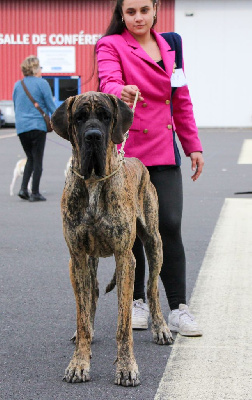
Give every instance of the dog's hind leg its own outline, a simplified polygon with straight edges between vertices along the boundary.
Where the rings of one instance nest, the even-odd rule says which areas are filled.
[[[144,184],[142,202],[142,214],[138,220],[137,218],[137,233],[143,243],[148,261],[149,267],[149,277],[147,289],[147,294],[152,320],[152,330],[154,341],[159,344],[170,344],[173,342],[172,335],[165,321],[161,311],[158,288],[158,281],[163,261],[163,257],[162,242],[158,227],[158,200],[156,191],[149,179],[149,175],[145,174],[143,177]]]
[[[32,179],[34,178],[31,177],[28,183],[28,191],[31,192],[32,190]]]
[[[135,265],[135,259],[131,250],[124,254],[115,254],[116,262],[116,280],[118,295],[118,313],[117,336],[117,363],[115,384],[126,386],[136,386],[140,384],[138,368],[133,351],[133,339],[131,315],[132,311],[133,290]]]
[[[10,196],[13,196],[14,194],[14,186],[17,179],[20,174],[18,170],[18,166],[16,166],[13,173],[13,177],[10,185]]]
[[[162,245],[161,238],[159,232],[155,232],[152,236],[145,240],[144,246],[149,266],[149,276],[147,288],[147,294],[152,320],[152,330],[154,341],[158,344],[172,344],[173,340],[172,335],[164,319],[161,309],[159,298],[158,283],[159,275],[162,265]]]
[[[90,380],[90,363],[91,349],[92,331],[90,314],[91,316],[91,302],[92,298],[91,291],[92,286],[91,283],[91,275],[88,266],[88,257],[82,253],[77,256],[72,256],[69,263],[70,276],[76,300],[77,320],[77,328],[76,347],[72,358],[65,372],[64,380],[74,383],[77,382],[85,382]]]

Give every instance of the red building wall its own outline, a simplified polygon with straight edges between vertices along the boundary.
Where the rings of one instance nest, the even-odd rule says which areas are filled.
[[[69,37],[75,40],[75,45],[76,63],[76,72],[65,74],[58,73],[57,76],[81,76],[82,92],[96,89],[96,83],[94,79],[88,83],[84,84],[92,72],[94,44],[92,44],[105,30],[111,17],[114,1],[90,0],[81,1],[77,0],[35,0],[6,0],[0,2],[1,23],[0,28],[0,100],[11,100],[13,87],[16,80],[23,77],[19,66],[26,56],[33,54],[37,55],[37,46],[67,46],[64,35],[74,35]],[[158,15],[158,22],[155,29],[160,32],[174,30],[174,0],[162,0]],[[55,74],[44,74],[50,76]]]

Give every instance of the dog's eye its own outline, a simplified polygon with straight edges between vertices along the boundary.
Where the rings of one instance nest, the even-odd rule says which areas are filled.
[[[104,110],[100,110],[100,112],[98,109],[97,114],[97,118],[101,121],[107,122],[110,121],[111,117],[109,113],[105,112]]]
[[[104,113],[103,118],[105,121],[109,121],[110,119],[110,115],[106,114],[105,115]]]
[[[89,117],[89,113],[86,111],[82,111],[80,114],[76,115],[75,119],[77,124],[83,123],[83,122],[87,121]]]

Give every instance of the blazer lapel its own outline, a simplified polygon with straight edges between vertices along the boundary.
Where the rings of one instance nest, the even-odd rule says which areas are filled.
[[[144,50],[133,36],[125,29],[122,35],[126,41],[129,47],[130,45],[131,49],[131,52],[138,57],[150,63],[155,64],[155,62]]]
[[[155,37],[160,50],[161,54],[165,67],[167,73],[170,78],[173,72],[175,60],[175,51],[171,50],[171,48],[164,38],[160,35],[153,31],[153,33]]]
[[[125,29],[123,33],[121,34],[127,43],[132,49],[132,53],[156,67],[160,68],[164,72],[170,77],[173,71],[175,59],[175,51],[171,51],[171,49],[169,45],[164,38],[153,30],[150,30],[155,37],[158,45],[160,49],[161,54],[165,67],[165,71],[158,66],[156,62],[149,56],[131,34]]]

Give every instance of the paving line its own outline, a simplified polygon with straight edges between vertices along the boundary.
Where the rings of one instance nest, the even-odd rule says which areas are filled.
[[[11,133],[13,134],[0,135],[0,139],[4,139],[16,136],[18,135],[15,133]]]
[[[252,164],[252,139],[245,139],[243,142],[242,148],[238,159],[238,164]]]
[[[178,335],[154,400],[252,400],[252,348],[251,344],[252,324],[252,312],[251,308],[252,298],[252,199],[236,199],[232,198],[225,200],[213,235],[209,245],[190,301],[190,309],[203,329],[203,336],[199,338],[188,338]]]

